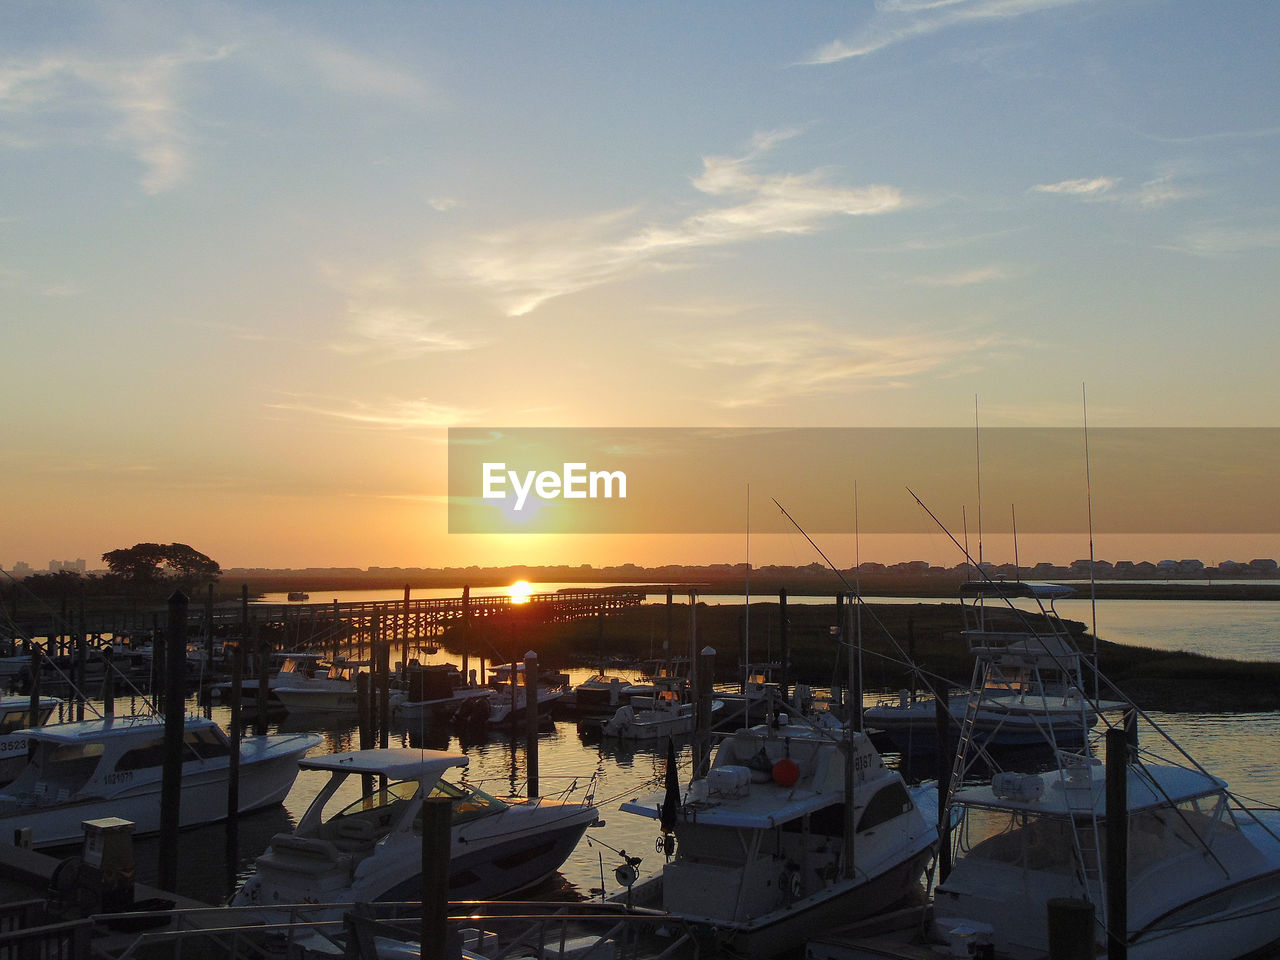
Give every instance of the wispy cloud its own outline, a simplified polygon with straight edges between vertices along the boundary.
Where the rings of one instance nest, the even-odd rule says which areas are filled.
[[[1170,245],[1170,249],[1205,257],[1225,256],[1254,251],[1280,248],[1280,224],[1257,226],[1210,226],[1188,232],[1179,242]]]
[[[395,357],[413,357],[429,353],[452,352],[469,350],[488,342],[480,338],[464,338],[444,329],[425,315],[394,306],[355,307],[350,310],[350,323],[345,337],[331,344],[334,350],[347,353],[386,352]]]
[[[881,214],[905,208],[910,203],[895,186],[846,187],[831,183],[829,173],[820,170],[801,174],[768,174],[755,169],[759,158],[791,131],[757,135],[750,153],[740,157],[709,156],[703,159],[703,170],[691,183],[700,194],[718,202],[673,223],[638,225],[636,209],[611,211],[569,221],[531,224],[479,238],[471,250],[451,260],[453,273],[468,281],[495,291],[509,316],[525,315],[550,299],[637,274],[640,270],[688,266],[684,257],[693,251],[739,244],[776,234],[806,234],[818,230],[837,217]]]
[[[475,412],[451,405],[435,403],[425,398],[408,400],[390,399],[379,403],[300,395],[295,395],[284,400],[267,404],[267,408],[313,415],[325,418],[368,426],[379,426],[391,429],[400,429],[455,426],[472,417]]]
[[[1172,174],[1166,174],[1141,183],[1137,188],[1129,190],[1119,189],[1121,179],[1105,176],[1068,180],[1050,184],[1042,184],[1031,187],[1029,192],[1066,196],[1092,202],[1107,202],[1149,209],[1157,209],[1168,204],[1196,196],[1197,192],[1179,185]]]
[[[731,389],[715,402],[729,409],[772,405],[795,397],[870,388],[901,387],[924,374],[942,374],[997,344],[995,337],[961,332],[912,332],[875,336],[848,332],[817,324],[767,326],[756,330],[751,337],[699,339],[699,351],[680,349],[676,353],[693,368],[732,370]]]
[[[183,180],[188,170],[191,133],[177,94],[182,73],[191,67],[224,59],[230,51],[225,47],[190,46],[186,49],[144,56],[91,58],[75,54],[51,54],[24,62],[12,62],[0,67],[0,112],[8,116],[12,125],[22,122],[21,145],[30,147],[95,137],[109,143],[121,143],[143,165],[140,187],[149,194],[163,193]]]
[[[802,62],[813,65],[828,64],[859,56],[864,56],[901,42],[935,33],[964,23],[1012,19],[1045,10],[1090,1],[1086,0],[925,0],[921,3],[910,0],[880,0],[869,22],[851,38],[834,41],[821,47]]]
[[[1118,182],[1115,178],[1105,176],[1061,181],[1056,183],[1035,185],[1031,188],[1032,192],[1067,195],[1072,196],[1095,197],[1106,193],[1114,189]]]
[[[1011,278],[1011,271],[1005,266],[998,263],[945,274],[919,277],[918,282],[927,286],[942,287],[963,287],[1007,280]]]

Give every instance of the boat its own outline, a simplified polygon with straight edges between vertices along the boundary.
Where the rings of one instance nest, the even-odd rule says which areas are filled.
[[[63,701],[58,698],[40,697],[36,709],[32,710],[30,697],[11,695],[0,696],[0,787],[6,786],[24,769],[28,762],[29,738],[25,728],[45,725]]]
[[[697,705],[688,695],[687,681],[682,677],[660,676],[654,678],[654,691],[651,696],[637,696],[617,710],[611,718],[601,727],[602,737],[641,741],[651,740],[691,733],[695,727]],[[711,702],[712,715],[723,709],[724,701],[716,699]]]
[[[568,857],[589,826],[597,823],[593,777],[578,800],[578,781],[557,798],[497,798],[475,786],[445,777],[468,767],[467,755],[407,748],[384,748],[309,758],[299,764],[302,770],[327,772],[331,775],[291,834],[277,834],[255,863],[254,872],[232,899],[232,905],[267,908],[296,903],[335,904],[420,899],[422,864],[421,810],[423,797],[449,798],[453,804],[449,888],[450,900],[493,899],[531,887],[553,874]],[[348,778],[386,776],[387,787],[360,796],[343,787]],[[342,906],[335,906],[332,916],[341,917]],[[314,919],[325,919],[324,911],[317,911]]]
[[[403,687],[403,699],[398,699],[393,705],[393,713],[399,719],[408,721],[426,719],[448,719],[472,700],[486,700],[494,694],[492,688],[470,685],[454,664],[422,664],[412,659],[402,671],[400,679]]]
[[[32,745],[30,762],[0,795],[0,837],[12,838],[17,828],[30,827],[33,847],[48,847],[79,843],[82,838],[82,821],[110,816],[134,821],[137,835],[159,831],[165,737],[165,719],[151,715],[126,715],[32,727],[23,731]],[[214,720],[188,716],[184,721],[180,827],[188,827],[217,822],[227,815],[227,781],[232,744]],[[282,802],[295,781],[300,757],[323,740],[317,733],[244,737],[240,743],[240,813]]]
[[[782,714],[769,723],[738,730],[720,742],[705,777],[695,778],[681,797],[674,773],[674,755],[670,756],[667,793],[622,804],[622,811],[662,821],[666,850],[675,849],[660,871],[627,890],[628,904],[665,911],[707,933],[717,954],[765,958],[797,949],[817,925],[873,914],[907,897],[917,885],[938,841],[936,818],[921,806],[898,773],[886,766],[867,735],[845,731],[837,736]],[[852,812],[846,810],[846,749],[852,758]],[[846,818],[854,824],[851,862],[845,855]]]
[[[280,662],[268,679],[267,688],[268,704],[274,707],[281,706],[275,689],[282,685],[298,686],[294,681],[307,681],[314,678],[324,658],[320,654],[293,652],[289,653],[272,653],[271,658]],[[259,678],[243,678],[241,685],[241,705],[257,705]],[[233,684],[227,680],[210,685],[209,693],[213,699],[230,700]]]
[[[962,584],[961,594],[964,628],[961,634],[975,660],[970,689],[946,698],[953,734],[967,721],[976,745],[991,748],[1042,747],[1081,749],[1102,710],[1123,708],[1121,701],[1098,702],[1087,697],[1082,657],[1070,630],[1053,607],[1053,601],[1074,595],[1073,588],[1055,584],[994,580]],[[902,754],[937,751],[937,699],[916,697],[904,689],[895,701],[881,702],[864,710],[864,724],[885,734]],[[1034,615],[1003,606],[1005,599],[1026,599],[1038,607]]]
[[[1128,837],[1125,943],[1130,960],[1194,957],[1198,960],[1234,960],[1280,939],[1280,811],[1250,811],[1233,799],[1223,781],[1199,769],[1146,760],[1131,763],[1122,759]],[[1103,952],[1107,933],[1106,831],[1114,819],[1106,808],[1106,765],[1092,756],[1063,754],[1059,768],[1045,774],[998,773],[989,784],[957,789],[952,798],[959,815],[954,850],[955,866],[934,893],[934,924],[940,938],[961,927],[982,932],[998,957],[1022,960],[1045,956],[1048,950],[1047,911],[1050,900],[1067,897],[1095,904],[1091,941]]]
[[[585,718],[609,718],[630,699],[627,688],[632,685],[631,681],[619,676],[601,673],[593,675],[574,686],[565,699],[575,715]]]
[[[303,591],[292,591],[287,594],[287,600],[291,602],[307,601],[310,599],[309,594]]]
[[[508,683],[489,690],[489,696],[466,699],[453,714],[454,724],[499,726],[514,723],[523,724],[527,715],[528,693],[524,685],[517,685],[513,690]],[[536,691],[536,707],[540,721],[549,717],[553,707],[564,695],[564,689],[559,687],[537,686]]]
[[[357,676],[359,667],[368,663],[339,659],[330,664],[327,670],[322,674],[318,668],[313,676],[305,676],[298,672],[284,674],[283,670],[276,683],[271,685],[270,690],[289,713],[356,711],[357,707]]]

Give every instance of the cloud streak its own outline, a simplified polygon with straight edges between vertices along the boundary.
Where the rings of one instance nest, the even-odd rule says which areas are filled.
[[[271,409],[302,413],[353,424],[391,429],[405,429],[429,427],[445,427],[457,425],[473,416],[473,412],[456,406],[435,403],[425,398],[409,400],[393,399],[377,404],[359,400],[343,401],[324,397],[312,398],[298,395],[289,399],[265,405]]]
[[[699,339],[699,351],[680,349],[676,353],[694,369],[716,369],[730,374],[731,390],[715,402],[725,409],[771,406],[796,397],[871,388],[901,387],[924,374],[943,375],[962,361],[997,344],[996,337],[967,335],[961,332],[912,332],[882,336],[870,336],[838,330],[821,324],[767,326],[749,339],[715,339],[719,345],[715,353],[708,353],[708,338]]]
[[[551,299],[635,275],[644,270],[687,267],[687,257],[695,251],[742,244],[773,235],[796,235],[816,232],[837,217],[877,215],[903,209],[910,204],[898,188],[887,186],[846,187],[831,183],[828,174],[822,170],[801,174],[765,174],[755,169],[755,161],[775,143],[791,134],[785,131],[757,136],[753,150],[743,157],[704,157],[702,173],[692,180],[692,187],[713,203],[675,223],[636,226],[636,209],[611,211],[575,220],[532,224],[478,238],[471,250],[450,261],[454,276],[494,291],[508,316],[524,316]]]
[[[802,62],[807,65],[822,65],[871,54],[896,44],[932,34],[964,23],[1007,20],[1059,7],[1073,5],[1088,0],[933,0],[929,2],[914,2],[900,0],[896,2],[879,2],[870,21],[851,39],[834,41],[820,48]]]

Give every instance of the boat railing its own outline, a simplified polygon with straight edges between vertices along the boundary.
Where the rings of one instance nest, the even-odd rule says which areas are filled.
[[[267,958],[296,955],[301,944],[329,946],[327,952],[372,960],[376,955],[374,936],[396,941],[419,940],[421,901],[273,905],[271,914],[284,919],[266,921],[260,907],[210,907],[101,915],[57,926],[87,941],[92,929],[129,929],[141,931],[123,946],[114,943],[111,955],[116,960],[168,955],[176,958],[200,942],[216,947],[221,956]],[[699,956],[698,943],[689,924],[664,912],[600,902],[450,901],[445,921],[454,942],[488,960],[533,956],[606,955],[624,960],[664,960],[676,953],[694,960]],[[62,929],[36,928],[7,936],[21,936],[24,943],[43,942],[52,934],[63,935]],[[668,929],[667,937],[658,941],[649,934],[658,926]],[[86,950],[54,956],[80,957],[91,955]],[[169,925],[164,929],[145,929],[149,923]]]

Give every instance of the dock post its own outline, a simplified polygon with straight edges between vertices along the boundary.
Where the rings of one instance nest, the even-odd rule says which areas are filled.
[[[515,732],[518,728],[518,714],[517,710],[518,696],[518,684],[519,678],[517,661],[513,659],[510,663],[510,678],[509,691],[511,707],[508,717],[512,733],[513,757],[515,745]]]
[[[1127,780],[1129,748],[1125,729],[1121,727],[1110,727],[1105,734],[1106,769],[1105,774],[1105,801],[1106,908],[1107,960],[1127,960],[1127,873],[1128,839]]]
[[[469,662],[470,630],[471,622],[469,585],[464,585],[462,596],[462,664],[461,671],[464,677],[469,675]]]
[[[242,692],[245,657],[243,645],[238,643],[233,651],[232,659],[230,703],[230,740],[229,771],[227,791],[226,851],[228,890],[234,892],[237,880],[236,867],[239,854],[238,840],[239,792],[240,758],[242,730]]]
[[[102,688],[103,713],[105,717],[114,717],[114,679],[113,648],[109,645],[102,650],[102,656],[104,664],[104,672]]]
[[[41,652],[39,646],[32,640],[29,645],[30,655],[30,660],[28,668],[31,674],[29,692],[29,716],[34,720],[38,715],[40,702],[41,670]]]
[[[419,941],[422,960],[445,960],[446,954],[449,877],[451,850],[451,832],[452,802],[447,798],[425,798],[422,803],[422,856],[420,937]]]
[[[696,589],[692,589],[688,592],[690,612],[690,632],[688,652],[689,660],[689,669],[688,684],[696,693],[698,677],[697,630],[696,624],[697,598],[698,593]]]
[[[257,639],[258,672],[257,703],[255,733],[259,736],[266,735],[268,724],[268,710],[270,687],[270,664],[271,644],[266,638],[261,624],[255,624],[255,635]]]
[[[789,624],[786,587],[781,587],[779,591],[779,611],[780,677],[779,692],[784,703],[788,702],[790,669],[789,656]]]
[[[694,779],[706,776],[710,760],[710,737],[715,660],[716,650],[708,645],[700,651],[697,687],[697,697],[695,717],[695,754]]]
[[[529,651],[525,654],[524,667],[526,705],[526,749],[527,795],[531,798],[539,797],[538,688],[538,658],[536,652]]]
[[[408,665],[410,654],[411,616],[410,612],[411,604],[410,598],[411,588],[410,584],[404,584],[403,613],[404,619],[402,664]]]
[[[185,672],[185,653],[188,607],[188,598],[180,591],[176,591],[169,597],[169,620],[166,641],[166,705],[164,731],[164,752],[160,820],[159,860],[159,886],[173,892],[177,879],[177,841],[180,823],[181,783],[185,710],[184,696]]]
[[[210,582],[207,588],[205,608],[206,637],[205,652],[205,666],[211,677],[212,675],[214,663],[214,584]]]

